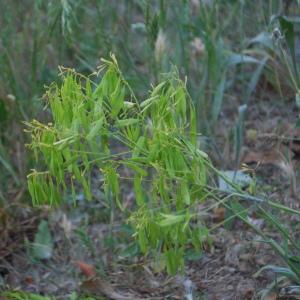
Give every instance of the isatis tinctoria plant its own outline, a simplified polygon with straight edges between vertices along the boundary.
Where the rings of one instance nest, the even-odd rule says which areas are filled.
[[[32,139],[29,147],[35,154],[36,160],[46,167],[43,171],[33,170],[28,176],[28,187],[34,205],[58,205],[62,200],[62,195],[67,192],[75,198],[78,192],[82,190],[87,200],[92,200],[91,178],[98,172],[104,194],[109,199],[113,198],[116,205],[128,218],[135,229],[135,234],[142,252],[158,255],[164,261],[168,272],[172,274],[183,267],[186,250],[192,246],[200,250],[208,232],[199,219],[197,213],[198,204],[205,199],[207,182],[211,165],[206,153],[202,152],[197,145],[195,110],[186,90],[185,83],[178,79],[176,74],[167,75],[167,79],[151,89],[148,99],[139,102],[123,76],[113,55],[110,60],[103,60],[103,64],[95,76],[96,80],[102,73],[101,82],[95,83],[90,77],[86,77],[68,69],[61,69],[62,85],[53,84],[47,89],[46,97],[53,119],[51,123],[44,124],[36,120],[26,124]],[[125,194],[121,191],[123,184],[131,185],[135,194],[135,203],[129,207],[124,205]]]

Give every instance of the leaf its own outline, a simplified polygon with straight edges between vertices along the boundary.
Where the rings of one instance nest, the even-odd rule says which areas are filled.
[[[295,96],[295,100],[297,108],[299,109],[300,107],[300,95],[298,91]]]
[[[282,30],[285,37],[286,42],[289,49],[290,54],[292,58],[293,66],[297,81],[297,84],[299,84],[299,79],[297,65],[296,57],[295,44],[295,37],[296,37],[294,28],[294,24],[285,17],[284,16],[280,16],[279,19],[280,25]]]
[[[218,84],[216,92],[214,96],[212,110],[212,122],[214,123],[217,121],[221,108],[223,101],[224,92],[226,80],[226,73],[224,72],[221,79],[219,84]]]
[[[140,254],[140,250],[138,244],[135,242],[134,242],[129,245],[123,250],[121,252],[119,255],[122,257],[127,258],[133,258],[139,255]]]
[[[183,223],[181,222],[185,221],[186,217],[185,215],[175,215],[165,214],[161,213],[161,215],[164,219],[159,222],[158,223],[159,226],[164,227],[178,224],[179,223]]]
[[[96,276],[96,273],[93,266],[86,263],[82,261],[76,261],[75,264],[81,271],[85,276],[89,278],[89,277],[93,277]]]
[[[234,66],[239,64],[248,63],[259,63],[259,60],[255,58],[248,55],[232,53],[229,57],[227,61],[228,66]]]
[[[181,198],[186,205],[190,205],[190,195],[188,185],[185,181],[182,181],[180,186],[180,190]]]
[[[148,245],[146,234],[145,236],[145,231],[143,229],[138,232],[138,238],[139,244],[141,251],[145,254],[147,251],[147,243]]]
[[[190,136],[191,144],[194,145],[195,148],[197,144],[197,124],[196,111],[194,107],[192,105],[190,108]]]
[[[54,299],[49,297],[43,296],[37,294],[21,292],[22,291],[8,291],[10,292],[5,292],[0,294],[0,299],[3,300],[54,300]],[[2,296],[4,297],[6,298],[2,298]]]
[[[225,176],[227,179],[227,181],[225,181],[225,179],[220,176],[219,177],[219,187],[221,190],[228,191],[235,191],[235,190],[228,182],[228,181],[233,183],[234,184],[239,186],[242,188],[247,186],[250,185],[253,180],[250,175],[247,174],[241,170],[236,170],[238,171],[224,171],[220,173]]]
[[[0,97],[0,123],[6,121],[8,116],[7,109],[5,105],[5,103]]]
[[[121,120],[117,120],[116,123],[116,127],[120,128],[123,127],[133,125],[139,123],[139,119],[129,118],[127,119]]]
[[[119,208],[123,211],[124,208],[123,207],[120,200],[120,191],[119,180],[119,176],[114,168],[110,167],[108,167],[105,172],[105,182],[108,189],[107,189],[106,193],[110,190],[113,194],[115,196],[116,202]],[[107,197],[109,197],[108,194]]]
[[[140,136],[138,140],[134,149],[132,153],[132,158],[135,158],[139,156],[141,151],[144,150],[144,146],[146,142],[146,138],[144,136]]]
[[[167,270],[168,274],[175,275],[178,269],[182,269],[183,267],[184,262],[183,257],[183,253],[182,248],[178,249],[170,249],[165,252],[165,257],[167,266]]]
[[[159,98],[156,94],[156,96],[151,97],[148,99],[147,99],[140,103],[140,107],[143,108],[143,111],[150,107],[152,103],[153,102],[155,102],[153,101]]]
[[[273,48],[273,44],[272,39],[270,33],[263,31],[249,41],[249,45],[256,44],[262,45],[267,48],[270,49],[271,49]]]
[[[293,271],[288,268],[275,266],[271,265],[267,265],[262,268],[256,273],[253,275],[254,277],[255,278],[259,276],[261,272],[265,271],[266,270],[270,270],[275,273],[286,277],[296,282],[298,281],[298,277],[297,276]]]
[[[248,104],[251,94],[252,94],[256,87],[262,72],[266,63],[268,59],[268,57],[265,57],[265,58],[261,60],[257,68],[254,72],[249,83],[247,88],[245,97],[244,102],[246,104]]]
[[[117,116],[123,107],[124,106],[124,102],[125,90],[121,85],[120,78],[119,80],[114,91],[110,96],[110,101],[112,109],[111,110],[111,114],[112,118],[118,117]]]
[[[213,213],[212,218],[214,221],[215,222],[220,222],[224,221],[226,212],[226,209],[223,207],[217,207],[213,209]]]
[[[139,206],[140,206],[144,204],[144,198],[142,188],[142,177],[139,175],[137,173],[134,177],[134,188],[136,201]]]
[[[38,228],[37,232],[35,236],[34,242],[32,245],[32,253],[33,257],[40,260],[43,259],[49,259],[52,257],[53,247],[53,243],[51,234],[48,226],[48,222],[44,220],[42,220],[39,225]]]
[[[244,123],[247,106],[248,105],[244,104],[238,107],[238,119],[235,128],[234,136],[235,146],[235,160],[236,166],[238,166],[240,162],[240,155],[243,142]]]
[[[127,166],[143,177],[147,176],[148,174],[146,170],[138,166],[138,164],[137,164],[133,161],[128,161],[123,163]]]
[[[0,146],[0,165],[2,164],[3,166],[13,178],[15,182],[15,183],[19,184],[20,183],[19,179],[10,162],[7,157],[7,155],[4,155],[4,147],[3,149],[1,143]]]
[[[104,118],[102,115],[101,118],[98,120],[92,123],[90,130],[90,131],[86,137],[87,141],[89,141],[89,142],[93,140],[100,131],[101,127],[102,128]]]

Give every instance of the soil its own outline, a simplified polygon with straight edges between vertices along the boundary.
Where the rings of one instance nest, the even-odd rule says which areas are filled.
[[[262,242],[259,236],[246,225],[236,220],[229,225],[216,227],[212,234],[212,246],[207,248],[202,254],[198,253],[187,263],[184,274],[172,277],[156,270],[160,268],[147,258],[135,255],[134,245],[128,237],[127,227],[115,222],[112,229],[108,224],[106,209],[103,202],[87,202],[79,199],[78,207],[68,205],[59,209],[42,208],[42,212],[31,209],[21,218],[6,221],[1,225],[0,264],[0,288],[5,289],[17,289],[47,295],[55,296],[59,299],[68,299],[75,290],[79,294],[90,293],[100,298],[127,299],[202,299],[221,300],[259,299],[262,293],[275,278],[274,273],[267,271],[256,274],[264,265],[284,265],[268,244]],[[298,117],[293,103],[282,103],[281,100],[273,101],[270,96],[250,104],[245,125],[245,142],[242,151],[242,163],[246,162],[257,180],[257,193],[294,208],[299,208],[299,187],[296,183],[298,178],[300,148],[296,141],[300,136],[299,130],[295,129],[294,125]],[[32,241],[38,225],[36,215],[41,219],[48,219],[54,241],[54,252],[50,259],[42,261],[33,261],[26,250],[24,239]],[[232,148],[228,150],[224,133],[220,129],[219,136],[223,137],[217,141],[227,168],[234,166],[234,154]],[[248,221],[253,222],[276,239],[279,234],[273,229],[268,227],[265,221],[256,216],[255,211]],[[233,128],[238,113],[234,108],[227,108],[222,117],[226,126]],[[223,221],[225,212],[220,206],[205,221],[214,226]],[[286,290],[279,287],[271,292],[267,299],[297,299],[297,296],[288,295]],[[92,267],[97,277],[89,280],[82,272],[82,268],[78,267],[78,262],[83,262]],[[289,231],[293,230],[299,221],[296,217],[291,223],[290,216],[281,215],[281,221],[290,226]],[[128,188],[124,188],[128,201],[132,201],[134,195]],[[190,291],[194,297],[187,298]]]

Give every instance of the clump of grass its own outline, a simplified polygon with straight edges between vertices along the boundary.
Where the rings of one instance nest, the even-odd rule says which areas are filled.
[[[86,75],[93,71],[93,66],[99,64],[99,57],[107,57],[112,50],[118,54],[119,63],[129,84],[134,87],[137,95],[144,97],[150,83],[156,84],[162,80],[161,73],[170,72],[175,64],[178,68],[181,78],[188,75],[189,81],[187,88],[194,102],[197,116],[198,129],[205,134],[213,135],[224,103],[231,98],[226,95],[232,91],[235,81],[244,73],[241,66],[247,62],[247,55],[243,53],[245,37],[259,31],[264,24],[265,18],[275,13],[281,6],[269,1],[259,3],[257,22],[254,27],[246,12],[257,7],[249,2],[224,2],[178,1],[175,6],[164,0],[154,1],[110,1],[110,5],[105,5],[105,1],[87,2],[53,0],[48,3],[38,1],[30,3],[5,1],[5,12],[0,20],[2,26],[0,60],[3,70],[0,75],[1,88],[0,93],[1,103],[0,108],[15,125],[21,120],[28,120],[41,112],[42,107],[38,97],[43,93],[44,85],[59,80],[56,75],[57,64],[73,66],[82,73]],[[5,148],[11,148],[14,139],[1,133],[2,144],[1,163],[9,177],[22,181],[11,156]],[[11,94],[15,100],[13,115],[8,113],[12,109],[5,99]],[[9,125],[1,123],[1,131],[5,133]],[[246,26],[249,21],[253,26]],[[249,78],[244,78],[243,85]]]
[[[294,253],[299,249],[293,238],[268,211],[270,208],[292,214],[299,214],[299,212],[277,203],[249,195],[210,164],[207,154],[198,149],[194,107],[185,89],[185,84],[173,75],[153,88],[148,99],[138,103],[132,90],[122,75],[114,56],[111,61],[104,60],[100,70],[106,70],[99,84],[69,69],[62,69],[62,86],[52,84],[46,93],[53,118],[53,123],[43,124],[35,120],[27,124],[32,140],[29,146],[35,153],[36,159],[44,162],[46,169],[42,171],[33,170],[28,176],[28,187],[35,205],[49,204],[60,205],[62,191],[72,193],[75,201],[79,186],[83,189],[86,199],[92,200],[90,180],[92,170],[96,167],[101,175],[102,187],[107,201],[113,207],[113,203],[122,211],[134,228],[136,238],[143,254],[151,254],[165,264],[168,273],[174,274],[179,270],[183,270],[185,255],[191,244],[198,252],[203,248],[203,243],[209,241],[209,231],[201,221],[197,208],[199,201],[205,201],[207,197],[213,198],[256,231],[278,254],[287,264],[286,275],[290,272],[292,280],[299,277]],[[256,210],[282,234],[284,247],[247,220],[247,208],[230,201],[231,197],[252,202]],[[125,181],[131,185],[135,193],[135,204],[131,209],[124,207],[121,183]],[[211,174],[221,177],[234,189],[229,191],[222,191],[212,185]],[[121,173],[124,168],[129,169],[131,175],[125,178]],[[221,196],[224,192],[228,194],[225,198]],[[290,250],[289,245],[296,248]],[[216,206],[212,205],[208,210]]]
[[[131,1],[112,1],[108,7],[102,0],[92,4],[72,1],[52,1],[48,6],[38,1],[24,8],[23,3],[8,2],[5,18],[5,29],[1,33],[1,46],[0,61],[4,71],[0,75],[2,83],[0,113],[14,122],[13,118],[28,120],[42,108],[37,98],[42,92],[43,84],[58,80],[53,70],[59,64],[75,65],[84,76],[67,69],[62,71],[61,77],[62,85],[51,84],[47,91],[48,103],[53,116],[53,124],[45,124],[35,121],[28,124],[33,140],[30,147],[45,164],[45,170],[32,172],[29,176],[29,189],[35,205],[47,203],[59,206],[61,191],[69,191],[75,197],[80,185],[87,199],[92,199],[90,181],[92,169],[97,168],[102,177],[102,188],[113,212],[115,205],[124,211],[135,228],[140,247],[144,253],[158,252],[164,260],[170,274],[182,269],[185,250],[192,244],[200,250],[209,232],[194,213],[197,201],[215,193],[215,187],[210,188],[208,178],[211,170],[220,176],[204,153],[197,148],[197,129],[212,137],[219,121],[223,105],[232,99],[228,96],[238,86],[243,92],[236,109],[239,114],[234,133],[235,137],[236,167],[239,167],[245,117],[248,104],[262,73],[284,96],[283,88],[286,84],[299,103],[299,78],[295,55],[294,34],[295,29],[289,18],[281,17],[277,18],[280,31],[277,49],[270,41],[270,35],[259,35],[245,46],[245,39],[256,34],[268,23],[270,17],[284,9],[284,1],[262,1],[254,3],[249,1],[227,2],[212,1],[202,2],[193,1],[194,8],[185,0],[173,6],[162,0],[141,2]],[[20,184],[20,176],[11,162],[8,149],[9,139],[8,130],[10,122],[1,122],[0,164],[16,183]],[[100,56],[107,56],[111,49],[118,53],[120,65],[126,74],[121,73],[115,60],[105,63],[107,70],[100,83],[96,83],[87,74],[92,71]],[[294,256],[298,256],[298,250],[277,244],[260,233],[270,243],[287,264],[296,283],[299,284]],[[136,205],[133,213],[122,204],[122,185],[123,181],[130,182],[135,191]],[[262,215],[284,234],[284,243],[295,245],[292,240],[274,220],[267,210],[261,210]],[[171,71],[173,64],[178,65],[179,75],[168,77],[160,73]],[[131,169],[132,177],[123,179],[123,168]],[[23,17],[21,27],[14,15],[14,10]],[[187,85],[178,79],[186,75],[190,78]],[[116,152],[112,145],[118,145],[124,149],[123,153]],[[247,16],[247,11],[257,11],[254,23],[252,15]],[[149,95],[145,92],[151,82],[154,87]],[[8,113],[11,103],[15,103],[13,114]],[[31,15],[38,16],[33,25]],[[190,91],[193,101],[188,96],[186,89]],[[0,192],[0,198],[5,201],[5,196]],[[245,196],[237,187],[240,197]],[[236,216],[245,218],[235,211]],[[42,26],[46,19],[47,27]]]
[[[196,217],[193,207],[199,198],[205,200],[207,178],[211,164],[206,154],[197,148],[195,111],[192,103],[186,92],[185,84],[174,74],[153,88],[148,99],[138,103],[133,92],[120,71],[114,56],[111,61],[104,60],[100,70],[106,70],[100,82],[96,84],[90,79],[67,69],[62,72],[62,86],[51,85],[46,93],[53,118],[53,123],[45,124],[35,121],[26,124],[33,140],[29,146],[35,153],[36,157],[45,162],[46,169],[42,171],[33,170],[28,176],[28,188],[35,205],[47,204],[56,205],[61,202],[61,191],[67,190],[66,177],[71,187],[72,193],[75,199],[77,183],[83,188],[85,196],[90,201],[93,197],[90,184],[91,172],[95,166],[102,176],[102,185],[107,201],[111,201],[112,196],[120,210],[125,212],[120,182],[127,180],[134,190],[136,206],[129,219],[134,226],[141,250],[146,254],[152,249],[163,255],[169,273],[174,274],[178,269],[182,269],[185,251],[190,242],[200,251],[207,231]],[[129,169],[132,175],[125,178],[121,175],[123,167]],[[119,147],[116,153],[114,145]]]

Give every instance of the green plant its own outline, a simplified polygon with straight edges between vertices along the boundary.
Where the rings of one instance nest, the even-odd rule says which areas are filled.
[[[299,75],[297,57],[298,50],[296,35],[297,28],[294,19],[287,16],[277,15],[270,15],[270,19],[267,30],[260,33],[250,40],[248,44],[251,49],[250,51],[255,55],[261,56],[262,54],[268,58],[268,62],[266,65],[264,72],[266,79],[279,93],[281,98],[284,100],[292,98],[295,98],[297,106],[299,87]],[[300,8],[296,5],[295,5],[295,10]]]
[[[12,300],[54,300],[57,298],[51,297],[38,295],[38,294],[22,292],[23,291],[10,291],[2,293],[1,292],[0,296],[6,297],[3,299]],[[78,296],[74,291],[68,299],[73,300],[94,300],[98,299],[100,300],[103,298],[97,298],[85,296]]]
[[[257,278],[264,270],[269,270],[275,273],[276,277],[274,281],[264,290],[262,292],[262,297],[264,297],[271,291],[275,288],[285,288],[288,293],[295,294],[299,294],[300,288],[300,274],[299,270],[300,264],[300,247],[299,242],[294,234],[290,232],[285,224],[281,223],[278,217],[278,212],[269,212],[266,208],[260,207],[260,211],[265,220],[266,220],[273,229],[280,234],[281,240],[279,241],[268,237],[261,234],[264,239],[264,242],[269,243],[273,249],[281,258],[285,265],[286,266],[267,265],[262,268],[255,275]],[[293,213],[299,214],[299,211],[289,212],[295,214]],[[287,224],[287,225],[292,226],[292,224]]]
[[[290,253],[273,239],[268,238],[263,232],[247,220],[248,209],[229,200],[233,198],[251,201],[257,210],[281,232],[288,244],[293,240],[264,207],[299,215],[297,211],[276,203],[249,195],[223,174],[213,167],[205,153],[198,149],[194,107],[185,90],[185,84],[173,75],[152,89],[150,97],[139,104],[132,90],[123,77],[114,56],[111,61],[104,60],[99,71],[107,70],[98,84],[87,78],[68,69],[62,70],[62,85],[51,84],[46,94],[53,118],[53,123],[43,124],[35,120],[26,124],[33,140],[29,146],[34,152],[37,160],[41,160],[47,166],[45,171],[33,170],[28,176],[28,187],[35,205],[49,204],[58,205],[61,201],[61,191],[67,191],[72,194],[75,201],[77,191],[82,188],[87,199],[92,199],[90,182],[92,170],[97,169],[101,176],[101,185],[109,205],[114,208],[114,202],[133,226],[141,251],[145,254],[149,254],[164,262],[169,273],[174,274],[184,266],[184,256],[191,245],[200,252],[204,242],[209,241],[209,231],[202,222],[197,211],[198,203],[209,197],[216,199],[216,204],[209,206],[208,211],[220,203],[233,212],[232,216],[240,218],[262,236],[287,263],[292,272],[295,272]],[[123,205],[122,184],[129,184],[135,191],[135,205],[130,209]],[[234,189],[228,191],[220,190],[211,185],[209,178],[211,172],[221,177]],[[131,175],[126,177],[122,174],[125,167]],[[229,195],[222,199],[223,192]]]
[[[222,203],[231,213],[230,217],[224,220],[224,223],[230,222],[233,217],[241,220],[257,233],[261,238],[260,242],[269,244],[271,248],[281,259],[285,266],[266,265],[253,275],[257,277],[266,270],[273,271],[276,276],[275,280],[267,287],[261,291],[262,299],[265,299],[266,296],[275,289],[284,288],[288,293],[299,294],[300,288],[300,275],[299,271],[300,257],[300,248],[298,235],[289,231],[289,226],[293,226],[291,223],[283,224],[280,219],[283,215],[287,216],[300,215],[300,211],[288,207],[279,203],[271,201],[267,199],[255,197],[247,194],[247,193],[239,191],[239,187],[235,185],[230,185],[237,191],[227,191],[228,196],[227,196],[220,201],[221,195],[217,198],[213,195],[218,203]],[[248,220],[248,211],[250,207],[245,205],[242,200],[248,200],[254,209],[278,235],[279,237],[275,238],[267,232],[267,233]]]
[[[44,85],[57,80],[56,67],[61,64],[74,66],[80,73],[87,74],[93,71],[93,66],[98,64],[99,57],[107,57],[110,51],[118,52],[118,61],[126,79],[140,97],[145,97],[149,83],[156,84],[163,80],[162,73],[171,71],[173,65],[177,66],[181,75],[189,78],[187,88],[194,102],[197,117],[198,129],[201,133],[213,135],[224,103],[231,100],[231,93],[238,83],[247,84],[248,78],[244,76],[243,68],[251,62],[255,64],[260,62],[244,52],[244,41],[246,36],[252,35],[260,30],[266,18],[273,14],[282,6],[281,1],[277,4],[273,1],[260,1],[259,6],[248,1],[177,1],[175,5],[163,0],[149,1],[111,1],[109,6],[102,0],[96,1],[52,0],[47,2],[39,1],[30,1],[14,2],[5,0],[0,20],[3,29],[0,35],[1,42],[0,61],[2,68],[0,76],[0,117],[4,114],[7,121],[1,122],[0,165],[3,169],[2,185],[7,186],[8,176],[15,181],[15,186],[19,187],[23,182],[22,174],[27,162],[31,163],[31,158],[22,153],[20,160],[21,167],[15,163],[9,150],[15,146],[15,141],[24,139],[19,129],[11,133],[10,127],[18,129],[19,120],[28,120],[41,113],[41,102],[37,99],[43,92]],[[258,9],[256,26],[247,26],[252,20],[245,12]],[[3,201],[7,195],[0,195]]]
[[[100,171],[102,186],[108,202],[112,202],[112,196],[120,210],[127,214],[128,209],[122,204],[122,188],[119,182],[127,182],[132,185],[135,193],[136,206],[130,214],[129,221],[133,224],[142,252],[147,253],[153,250],[162,254],[169,273],[173,274],[179,269],[183,268],[184,254],[190,243],[200,251],[204,240],[208,237],[206,229],[196,216],[196,206],[199,200],[204,201],[207,192],[205,188],[209,171],[212,166],[206,154],[198,149],[196,141],[196,124],[194,108],[183,84],[175,74],[154,87],[149,98],[139,103],[119,69],[114,55],[111,62],[104,60],[100,70],[107,69],[99,84],[95,84],[91,79],[69,70],[62,70],[62,87],[52,84],[46,94],[54,123],[43,124],[35,120],[27,124],[33,140],[29,146],[34,151],[36,158],[45,162],[46,171],[33,170],[28,176],[28,188],[35,205],[47,204],[56,205],[61,202],[61,191],[65,191],[69,185],[74,199],[80,184],[87,199],[92,199],[90,181],[92,169],[96,168]],[[121,171],[125,168],[131,171],[131,177],[124,177]]]
[[[54,298],[52,298],[35,294],[31,293],[27,293],[19,291],[8,291],[10,292],[5,292],[0,295],[6,298],[3,299],[14,300],[54,300]]]
[[[215,186],[208,187],[210,170],[218,174],[204,154],[197,149],[196,119],[199,131],[213,136],[224,103],[230,103],[236,94],[240,99],[236,106],[239,114],[234,133],[235,138],[236,165],[238,169],[243,141],[243,131],[247,105],[262,73],[284,95],[284,87],[288,87],[292,95],[298,95],[297,65],[295,65],[293,39],[294,29],[289,18],[277,18],[281,33],[277,48],[273,45],[269,34],[262,34],[253,39],[245,46],[246,37],[255,35],[268,21],[270,17],[283,9],[283,1],[223,1],[199,2],[197,9],[190,11],[190,1],[180,1],[174,5],[168,5],[168,1],[113,1],[107,6],[104,1],[69,1],[50,1],[48,6],[39,0],[27,6],[21,3],[7,1],[6,28],[1,32],[0,61],[4,71],[0,75],[3,88],[0,92],[1,139],[0,146],[0,164],[6,172],[0,172],[7,184],[6,173],[13,178],[16,185],[20,184],[20,170],[11,163],[9,147],[10,126],[22,118],[27,120],[40,111],[41,105],[37,98],[42,92],[42,85],[57,79],[54,69],[60,63],[74,66],[83,74],[91,72],[100,55],[106,57],[111,49],[118,53],[120,68],[126,71],[123,77],[115,62],[105,62],[107,72],[100,83],[93,83],[94,77],[81,75],[67,69],[62,69],[61,85],[52,84],[47,90],[47,101],[53,116],[53,124],[45,124],[35,121],[28,125],[33,137],[31,147],[45,166],[45,172],[34,171],[29,176],[29,187],[35,205],[46,203],[60,205],[62,191],[72,194],[75,202],[76,194],[83,189],[87,199],[93,198],[90,184],[91,172],[97,170],[113,222],[116,204],[133,225],[142,252],[152,254],[164,262],[171,274],[182,267],[186,250],[193,244],[198,250],[209,235],[207,230],[197,214],[197,199],[201,200],[216,194]],[[137,205],[126,207],[122,202],[122,187],[124,183],[133,186],[136,196]],[[177,79],[183,75],[188,75],[187,88],[193,99],[194,107],[186,93],[186,85]],[[173,64],[177,65],[180,73],[169,77],[160,73],[170,71]],[[224,202],[232,211],[235,207],[226,203],[231,197],[220,200],[222,193],[216,199],[214,206]],[[142,101],[150,83],[156,86],[147,100]],[[23,16],[21,29],[14,15],[14,10]],[[131,170],[131,176],[124,178],[124,168]],[[236,209],[232,215],[246,218]],[[37,22],[32,23],[32,15],[37,15]],[[240,193],[236,196],[241,198],[246,195],[236,188]],[[1,189],[0,198],[5,201],[5,196]],[[248,16],[246,11],[256,11]],[[42,26],[46,19],[47,27]],[[247,208],[239,207],[247,212]],[[17,55],[22,50],[23,55]]]

